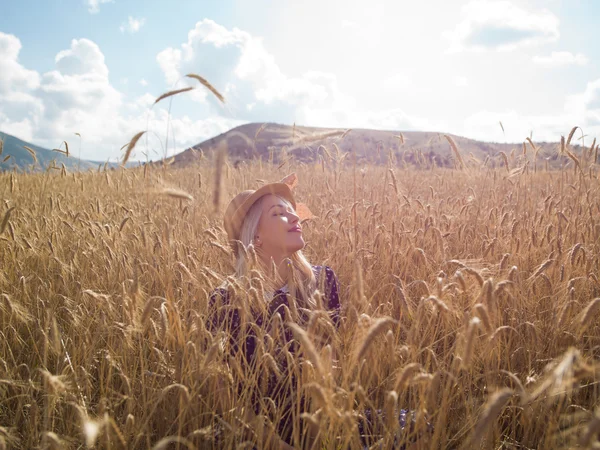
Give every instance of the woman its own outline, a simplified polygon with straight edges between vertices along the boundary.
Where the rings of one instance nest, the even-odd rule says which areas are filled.
[[[255,190],[243,191],[231,201],[225,213],[224,226],[236,255],[236,275],[212,293],[210,299],[212,314],[207,327],[215,333],[226,331],[225,345],[229,345],[230,369],[236,365],[241,373],[238,393],[250,393],[255,415],[263,414],[270,409],[277,433],[274,440],[264,440],[261,445],[291,449],[290,444],[307,447],[310,440],[302,428],[303,422],[301,415],[306,407],[304,395],[298,390],[299,366],[297,359],[288,365],[288,360],[299,348],[289,327],[278,333],[284,323],[293,322],[311,330],[312,339],[317,336],[314,317],[324,317],[317,312],[326,310],[325,328],[330,330],[329,336],[317,343],[322,345],[336,338],[340,317],[339,287],[336,275],[329,266],[311,266],[301,251],[305,245],[299,211],[308,211],[304,205],[297,205],[289,185],[285,183],[272,183]],[[369,435],[374,422],[384,420],[380,411],[365,411],[365,417],[357,424],[360,436]],[[407,411],[401,410],[398,418],[400,426],[404,430]],[[295,185],[295,174],[282,180]],[[263,369],[266,365],[272,370],[263,378]],[[270,336],[280,336],[276,346]],[[330,363],[334,360],[333,352],[329,346]],[[248,380],[254,385],[248,389]],[[240,367],[240,359],[245,367]]]
[[[273,320],[283,324],[290,321],[306,325],[310,319],[311,312],[323,309],[329,312],[330,323],[338,327],[340,308],[337,277],[329,266],[312,266],[301,252],[305,245],[300,217],[296,210],[297,205],[289,185],[285,183],[270,183],[257,190],[244,191],[231,200],[224,217],[224,226],[236,257],[236,276],[212,292],[209,303],[213,312],[208,325],[213,332],[226,331],[229,336],[229,344],[232,360],[241,359],[250,371],[258,372],[257,363],[257,346],[263,357],[261,331],[273,332]],[[299,348],[293,341],[293,334],[288,327],[284,327],[281,333],[280,345],[268,354],[277,362],[262,387],[256,385],[251,395],[254,405],[254,413],[259,415],[260,403],[264,406],[268,399],[272,400],[276,410],[277,431],[282,441],[275,443],[283,449],[294,441],[293,423],[301,423],[297,416],[298,406],[304,408],[304,396],[297,390],[298,374],[288,365],[283,348],[293,355]],[[248,289],[255,295],[250,295],[248,305],[235,299],[236,284],[245,279]],[[302,439],[302,430],[297,429],[295,439]],[[248,322],[261,328],[258,333],[253,325],[248,326]],[[288,181],[295,179],[293,174]]]

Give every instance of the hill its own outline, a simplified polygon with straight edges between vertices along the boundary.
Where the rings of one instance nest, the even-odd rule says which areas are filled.
[[[63,163],[68,170],[79,170],[97,169],[99,165],[104,165],[104,162],[100,162],[85,160],[80,161],[77,157],[73,155],[73,148],[70,148],[70,156],[35,145],[4,132],[0,132],[0,140],[2,147],[0,154],[0,171],[6,171],[15,169],[19,171],[28,171],[32,170],[37,171],[47,169],[55,161],[56,167],[61,168]],[[30,151],[24,147],[28,147],[35,152],[35,159]],[[116,167],[115,163],[108,163],[108,167]],[[60,150],[65,151],[64,144]]]
[[[405,132],[362,129],[343,129],[291,126],[272,123],[263,124],[249,123],[235,128],[198,144],[174,156],[173,165],[185,166],[226,146],[229,159],[234,162],[249,159],[253,157],[280,163],[291,157],[306,162],[317,160],[321,157],[335,159],[346,153],[356,151],[357,161],[379,164],[385,164],[391,154],[395,159],[396,163],[401,164],[427,167],[434,163],[438,166],[455,167],[455,156],[447,139],[443,133],[413,131]],[[484,142],[453,135],[449,135],[456,144],[465,164],[486,162],[494,167],[503,165],[503,152],[507,157],[511,167],[525,159],[532,160],[535,152],[538,164],[545,164],[545,158],[552,167],[559,164],[558,155],[559,143],[534,143],[535,151],[530,143],[520,144],[494,143]],[[574,147],[577,153],[579,147]]]

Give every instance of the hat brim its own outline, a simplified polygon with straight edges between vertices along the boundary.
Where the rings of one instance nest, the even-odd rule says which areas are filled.
[[[281,183],[272,183],[262,186],[242,202],[242,204],[235,210],[233,217],[233,230],[236,236],[229,236],[230,240],[239,239],[239,236],[244,218],[253,205],[262,197],[270,194],[279,196],[290,202],[294,209],[296,208],[296,201],[290,188],[287,184]]]

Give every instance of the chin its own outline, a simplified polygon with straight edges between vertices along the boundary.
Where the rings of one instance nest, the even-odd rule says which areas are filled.
[[[300,236],[299,236],[291,242],[289,242],[288,247],[288,252],[293,253],[297,251],[302,250],[305,246],[306,245],[304,239]]]

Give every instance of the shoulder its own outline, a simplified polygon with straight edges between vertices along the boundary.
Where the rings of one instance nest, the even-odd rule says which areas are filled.
[[[227,303],[229,300],[229,293],[227,288],[225,285],[221,285],[213,290],[210,294],[209,299],[210,297],[210,305],[214,304],[217,300],[219,300],[223,303]]]
[[[337,280],[337,277],[334,271],[330,266],[324,265],[312,265],[313,271],[317,280],[320,280],[322,275],[324,277],[326,282],[332,282]]]

